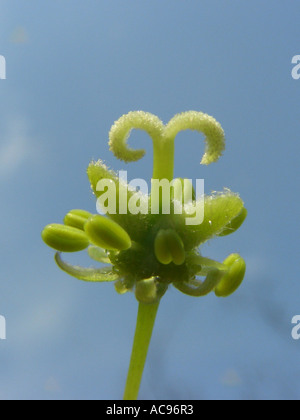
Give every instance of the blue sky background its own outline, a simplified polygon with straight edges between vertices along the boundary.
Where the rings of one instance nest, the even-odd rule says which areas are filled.
[[[239,252],[246,260],[248,267],[244,284],[235,295],[222,301],[213,295],[200,299],[184,296],[172,287],[162,301],[140,392],[140,399],[300,399],[300,342],[291,339],[291,318],[300,313],[299,243],[299,185],[300,81],[291,79],[292,57],[300,53],[299,2],[293,1],[163,0],[141,1],[135,0],[71,1],[1,0],[0,5],[0,52],[7,60],[7,80],[0,80],[0,224],[0,315],[6,316],[8,340],[0,342],[0,399],[118,399],[122,397],[135,325],[137,302],[132,294],[117,296],[112,284],[86,284],[69,277],[58,269],[53,260],[54,253],[41,242],[40,231],[49,222],[60,222],[70,208],[84,208],[95,213],[95,204],[85,172],[89,160],[101,158],[114,168],[128,170],[129,178],[151,178],[152,144],[144,133],[134,131],[129,144],[148,149],[145,158],[128,166],[116,160],[106,145],[111,124],[124,113],[139,109],[155,113],[166,123],[175,113],[193,109],[213,115],[223,126],[227,140],[226,152],[218,163],[205,167],[199,165],[204,148],[203,137],[195,132],[179,133],[176,142],[176,176],[205,179],[206,193],[227,187],[241,194],[250,213],[246,222],[235,235],[213,240],[203,247],[203,255],[222,260],[232,252]],[[82,262],[85,258],[73,256],[69,260]]]

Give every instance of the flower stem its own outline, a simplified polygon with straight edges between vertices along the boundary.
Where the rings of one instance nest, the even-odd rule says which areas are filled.
[[[151,304],[147,304],[139,303],[138,315],[131,357],[125,389],[124,396],[124,400],[135,400],[137,399],[141,381],[150,342],[155,321],[159,303]]]

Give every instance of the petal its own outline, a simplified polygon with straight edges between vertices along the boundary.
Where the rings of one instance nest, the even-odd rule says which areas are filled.
[[[206,196],[196,202],[196,206],[202,206],[202,209],[198,207],[199,213],[203,210],[203,204],[204,206],[204,218],[201,224],[195,225],[185,225],[180,227],[178,232],[181,236],[183,240],[187,250],[189,250],[203,243],[222,232],[225,227],[229,225],[232,220],[240,214],[244,206],[242,200],[238,194],[233,193],[229,190],[226,190],[221,193],[216,193],[210,196]],[[190,213],[186,213],[186,217],[190,217]],[[179,232],[182,228],[183,232]]]
[[[93,192],[98,199],[104,193],[97,190],[98,182],[104,180],[109,180],[113,182],[116,188],[112,189],[112,194],[117,194],[111,198],[115,200],[115,211],[111,212],[107,211],[107,215],[125,229],[131,238],[136,241],[139,241],[145,232],[145,220],[147,219],[147,215],[141,214],[130,214],[128,207],[129,200],[133,195],[137,193],[136,191],[131,189],[114,171],[108,169],[106,165],[100,160],[96,162],[91,162],[87,171]],[[144,196],[140,193],[141,197],[148,202],[148,197]],[[122,208],[120,208],[120,201],[122,204]]]
[[[247,211],[245,207],[243,207],[243,208],[239,214],[233,219],[231,221],[228,225],[226,225],[224,229],[219,233],[218,232],[218,236],[226,236],[233,233],[242,225],[245,220],[247,216]]]
[[[100,193],[97,189],[97,185],[100,180],[105,179],[113,180],[114,181],[118,183],[119,179],[117,175],[114,171],[108,169],[108,168],[100,159],[96,162],[92,161],[89,165],[87,171],[87,172],[91,186],[92,189],[97,198],[98,196],[99,198]]]
[[[100,159],[96,162],[92,161],[89,165],[87,171],[92,190],[98,199],[104,192],[102,188],[99,188],[101,182],[106,181],[111,181],[112,187],[109,191],[113,196],[110,199],[115,201],[115,206],[110,207],[115,207],[115,211],[111,214],[107,212],[108,215],[114,218],[118,218],[119,214],[124,215],[121,213],[128,213],[128,202],[132,195],[137,192],[131,189],[130,189],[126,182],[121,179],[115,171],[109,169]],[[126,208],[120,210],[120,201],[124,202],[123,205]]]
[[[70,275],[77,278],[77,279],[89,282],[108,282],[117,280],[120,276],[115,272],[114,272],[112,268],[103,268],[99,269],[89,268],[85,268],[77,266],[72,265],[63,261],[61,257],[60,253],[56,253],[55,260],[59,267],[64,271]]]

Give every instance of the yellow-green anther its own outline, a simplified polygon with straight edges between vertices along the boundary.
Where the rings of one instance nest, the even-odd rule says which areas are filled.
[[[154,247],[156,257],[160,263],[167,265],[173,262],[177,265],[182,265],[185,260],[185,252],[183,243],[181,239],[177,233],[172,229],[161,229],[158,233],[155,240]]]
[[[204,133],[206,145],[205,152],[201,161],[201,164],[207,165],[213,162],[216,162],[222,154],[225,148],[225,139],[224,132],[220,124],[212,117],[201,112],[193,111],[188,111],[174,116],[166,126],[164,136],[171,140],[175,138],[178,132],[189,129],[199,131]]]
[[[89,218],[93,215],[89,212],[84,210],[76,209],[71,211],[65,216],[64,220],[64,224],[70,226],[83,230],[84,230],[84,225],[88,218]]]
[[[173,230],[172,229],[168,229],[167,231],[166,229],[166,241],[172,257],[173,262],[177,265],[181,265],[184,263],[185,259],[185,252],[183,243],[181,239],[177,233]]]
[[[87,248],[89,244],[89,241],[86,234],[81,230],[73,227],[60,224],[48,224],[42,232],[42,238],[47,245],[58,251],[63,252],[75,252],[83,250]]]
[[[222,263],[229,267],[229,271],[225,274],[216,288],[215,291],[216,296],[221,297],[226,297],[230,295],[236,291],[239,287],[244,279],[246,268],[246,264],[243,258],[238,254],[232,254]]]
[[[172,261],[172,256],[170,250],[168,246],[167,239],[166,230],[161,229],[158,233],[155,239],[154,248],[155,255],[158,261],[163,264],[167,265],[171,263]]]
[[[247,216],[247,211],[245,207],[243,207],[242,211],[233,219],[231,221],[228,225],[226,225],[224,229],[217,235],[219,236],[225,236],[235,232],[243,223]]]
[[[113,250],[125,250],[131,248],[131,240],[129,236],[125,230],[119,225],[115,222],[103,216],[98,215],[94,215],[86,221],[84,228],[87,235],[90,240],[93,244],[98,246],[104,249]]]

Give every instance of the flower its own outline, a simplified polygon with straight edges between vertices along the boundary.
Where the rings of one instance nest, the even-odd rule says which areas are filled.
[[[200,131],[205,134],[206,148],[201,164],[209,164],[218,160],[225,148],[225,138],[221,125],[213,118],[200,112],[191,111],[176,115],[166,126],[153,114],[137,111],[122,116],[112,127],[109,134],[109,143],[111,151],[120,159],[126,162],[135,161],[143,157],[145,152],[141,150],[134,150],[128,147],[127,140],[132,129],[143,129],[152,137],[154,151],[153,180],[172,182],[173,189],[168,201],[169,210],[167,215],[163,210],[162,196],[154,194],[154,187],[149,195],[138,193],[120,179],[117,173],[109,169],[101,160],[90,163],[87,172],[93,192],[102,207],[109,198],[114,198],[114,205],[106,209],[107,217],[98,214],[93,215],[83,210],[72,210],[66,215],[63,225],[53,224],[46,226],[42,233],[43,240],[51,247],[57,250],[55,259],[59,267],[69,274],[81,280],[95,282],[114,281],[116,290],[121,294],[133,290],[138,301],[145,304],[157,303],[171,284],[183,293],[193,296],[204,296],[213,291],[219,297],[226,297],[233,293],[241,284],[245,275],[246,265],[242,257],[234,252],[221,263],[201,255],[199,247],[209,239],[229,235],[239,228],[247,216],[247,212],[239,195],[227,189],[221,192],[196,198],[192,186],[188,180],[180,179],[173,180],[174,158],[174,139],[179,131],[189,129]],[[70,265],[62,259],[61,252],[74,252],[87,249],[89,256],[94,260],[107,265],[103,268],[86,268]],[[187,222],[193,212],[203,214],[202,223],[195,224]],[[137,211],[128,211],[133,203]]]

